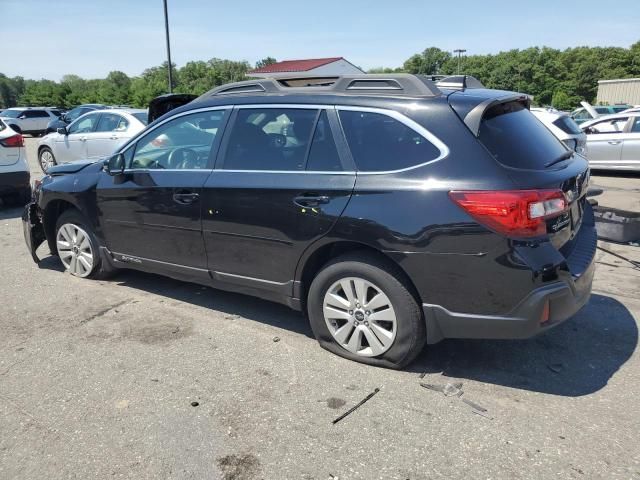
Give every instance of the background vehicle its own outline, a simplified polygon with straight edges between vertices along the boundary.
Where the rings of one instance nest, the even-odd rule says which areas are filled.
[[[400,368],[418,355],[424,345],[446,338],[526,338],[562,322],[579,310],[590,297],[597,234],[587,196],[589,177],[587,160],[571,151],[530,113],[528,95],[478,88],[439,87],[425,76],[403,74],[332,77],[296,87],[295,79],[265,79],[221,86],[166,114],[103,162],[53,166],[38,188],[23,218],[27,245],[36,262],[35,249],[45,240],[72,275],[97,278],[119,268],[139,269],[277,301],[306,312],[319,345],[341,356],[379,366]]]
[[[47,135],[40,140],[38,147],[38,161],[45,174],[52,165],[80,160],[103,157],[109,155],[136,134],[145,128],[147,121],[147,111],[140,109],[110,109],[106,110],[98,110],[82,115],[67,127],[62,127],[56,132]]]
[[[61,115],[57,118],[49,122],[45,130],[45,134],[56,132],[58,128],[65,127],[74,121],[82,115],[89,112],[109,108],[105,105],[99,104],[83,104],[68,111]]]
[[[0,119],[0,195],[4,200],[9,199],[17,200],[22,206],[30,201],[31,193],[29,168],[27,163],[23,139],[21,134],[15,131]]]
[[[598,116],[620,113],[632,106],[626,104],[601,106],[592,106],[586,102],[580,102],[583,106],[571,112],[570,116],[579,125],[584,122],[600,117]]]
[[[640,171],[640,111],[605,116],[586,122],[581,125],[582,130],[587,134],[587,156],[590,166],[595,169],[630,170]]]
[[[50,121],[58,118],[49,107],[17,107],[4,110],[1,117],[5,122],[17,125],[23,134],[40,135],[45,131],[47,126]]]
[[[581,155],[585,155],[586,139],[586,135],[569,115],[554,109],[544,108],[535,108],[531,107],[531,112],[560,140],[570,149],[575,151]]]

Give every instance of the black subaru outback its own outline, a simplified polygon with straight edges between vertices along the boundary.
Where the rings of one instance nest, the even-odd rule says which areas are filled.
[[[37,188],[23,218],[26,243],[36,262],[35,250],[43,241],[73,275],[97,278],[121,268],[142,270],[272,300],[306,312],[320,346],[346,358],[397,369],[412,361],[425,345],[446,338],[526,338],[572,317],[590,298],[597,235],[591,208],[586,199],[589,171],[587,161],[557,140],[529,111],[529,97],[517,93],[468,87],[466,79],[436,84],[426,77],[409,75],[364,75],[351,77],[271,79],[230,84],[213,90],[159,118],[104,162],[77,163],[53,167]]]

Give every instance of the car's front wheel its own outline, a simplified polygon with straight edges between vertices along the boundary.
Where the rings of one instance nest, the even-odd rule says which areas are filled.
[[[70,209],[63,212],[57,220],[55,237],[58,256],[66,270],[73,275],[82,278],[102,278],[110,271],[102,265],[99,253],[99,243],[85,218],[76,209]]]
[[[47,147],[43,147],[40,151],[38,157],[40,166],[42,170],[45,174],[48,173],[48,169],[57,164],[57,163],[52,151]]]
[[[401,368],[409,363],[421,352],[426,340],[426,329],[420,306],[416,300],[406,279],[395,265],[369,254],[349,254],[336,259],[321,270],[311,284],[307,301],[308,314],[313,332],[323,348],[344,357],[364,363],[391,368]]]

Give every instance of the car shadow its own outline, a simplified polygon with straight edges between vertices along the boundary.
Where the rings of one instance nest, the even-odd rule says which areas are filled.
[[[137,289],[206,308],[219,311],[227,315],[234,315],[314,338],[308,322],[302,314],[282,305],[246,295],[229,292],[148,273],[129,270],[122,270],[110,282]]]
[[[7,220],[16,218],[20,218],[24,209],[24,206],[17,206],[14,204],[9,204],[5,203],[0,199],[0,220]]]
[[[428,346],[423,353],[408,369],[415,372],[440,373],[446,377],[471,380],[544,393],[573,397],[587,395],[602,389],[610,379],[632,355],[638,343],[638,329],[636,321],[628,309],[620,301],[608,296],[593,294],[588,305],[570,320],[534,338],[526,340],[447,340],[435,345]]]

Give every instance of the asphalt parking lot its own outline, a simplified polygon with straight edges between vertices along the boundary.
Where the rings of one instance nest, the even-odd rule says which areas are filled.
[[[599,249],[593,295],[589,304],[574,318],[542,336],[526,341],[446,341],[426,349],[418,361],[403,371],[384,370],[347,361],[320,349],[301,315],[276,304],[142,273],[124,272],[109,281],[82,280],[63,273],[60,263],[40,249],[41,265],[33,263],[24,245],[20,219],[21,209],[0,207],[0,233],[2,285],[0,320],[0,479],[78,478],[289,479],[566,478],[640,478],[640,357],[637,351],[640,310],[640,271],[623,259]],[[606,188],[600,202],[608,206],[640,210],[640,176],[607,175],[594,177],[594,184]],[[601,243],[602,248],[640,262],[639,247]],[[377,388],[381,391],[335,426],[332,421]],[[33,176],[41,175],[36,163],[35,139],[26,139]],[[457,384],[451,396],[421,387],[421,382],[437,385]],[[464,399],[487,409],[479,415]]]

